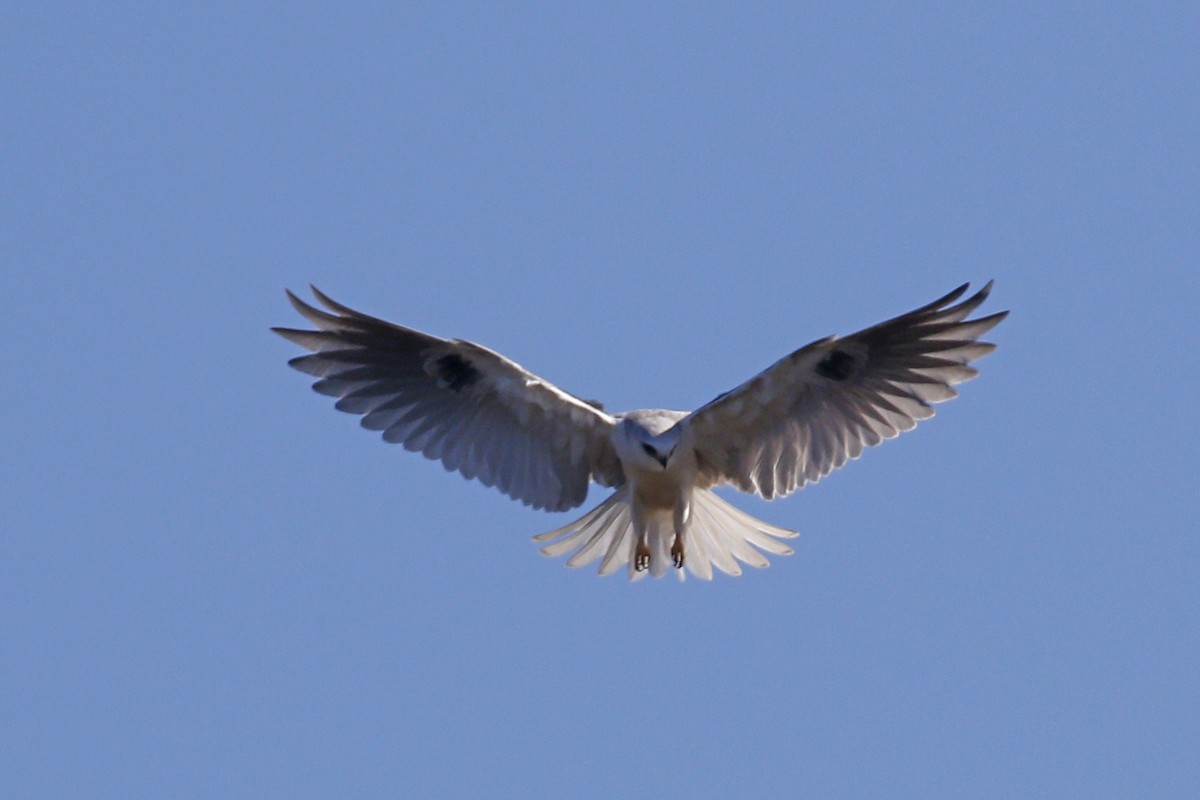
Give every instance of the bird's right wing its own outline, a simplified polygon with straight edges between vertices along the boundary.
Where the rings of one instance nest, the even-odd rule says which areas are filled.
[[[906,314],[843,338],[834,336],[814,342],[784,357],[751,380],[711,401],[678,423],[691,438],[697,458],[699,486],[727,483],[769,499],[814,482],[870,447],[915,427],[918,421],[934,415],[931,405],[957,396],[953,386],[978,374],[968,363],[994,350],[994,345],[977,340],[1005,317],[1007,312],[964,321],[988,296],[991,282],[975,295],[953,306],[968,288],[965,284],[942,298]]]
[[[272,328],[276,333],[313,352],[290,360],[292,367],[320,378],[312,387],[320,393],[339,398],[336,409],[363,416],[362,426],[383,432],[383,439],[442,462],[446,468],[477,479],[532,507],[560,511],[583,503],[590,479],[607,486],[619,485],[624,478],[609,436],[616,420],[597,406],[572,396],[492,350],[465,340],[446,340],[365,315],[339,304],[313,288],[314,295],[329,311],[317,310],[288,292],[292,305],[319,330]]]

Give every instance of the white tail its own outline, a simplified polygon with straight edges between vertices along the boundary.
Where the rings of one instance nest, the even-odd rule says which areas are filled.
[[[608,575],[626,565],[631,580],[638,580],[648,573],[657,577],[664,575],[672,564],[670,550],[675,534],[670,510],[652,515],[647,519],[647,544],[651,551],[650,570],[635,571],[632,560],[636,541],[627,487],[620,487],[612,496],[577,520],[560,528],[534,537],[535,541],[550,542],[540,549],[546,556],[557,557],[572,553],[566,562],[569,567],[581,567],[600,559],[599,574]],[[778,555],[790,555],[794,550],[779,540],[798,536],[796,532],[774,526],[740,511],[709,490],[693,490],[688,528],[685,537],[685,566],[695,577],[711,581],[714,566],[729,575],[741,575],[740,561],[753,567],[765,567],[770,564],[761,551]],[[683,570],[678,570],[679,578],[684,578]]]

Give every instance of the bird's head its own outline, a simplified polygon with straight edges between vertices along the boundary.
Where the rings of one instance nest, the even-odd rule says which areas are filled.
[[[649,471],[665,471],[669,466],[679,441],[679,430],[672,428],[656,436],[639,424],[630,424],[625,427],[625,454],[622,460],[629,460]]]

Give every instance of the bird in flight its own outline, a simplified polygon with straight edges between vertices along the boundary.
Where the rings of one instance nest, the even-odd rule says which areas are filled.
[[[692,412],[658,409],[608,413],[600,403],[575,397],[485,346],[459,339],[444,339],[369,316],[337,303],[312,286],[323,311],[287,292],[292,305],[318,330],[271,329],[311,353],[291,359],[290,366],[316,377],[315,391],[337,398],[336,409],[361,416],[362,426],[482,483],[535,508],[561,512],[583,504],[591,481],[615,490],[604,502],[568,525],[535,537],[548,557],[571,554],[566,563],[574,568],[598,561],[602,576],[626,567],[631,579],[677,571],[711,581],[714,568],[730,575],[741,574],[740,562],[760,568],[769,565],[764,553],[787,555],[793,551],[782,541],[798,534],[751,517],[712,491],[725,483],[767,499],[787,495],[935,414],[931,405],[957,396],[953,386],[978,375],[970,363],[996,348],[978,339],[1006,317],[1007,311],[967,320],[991,292],[992,282],[964,301],[967,283],[927,305],[845,337],[829,336],[795,350],[746,382]]]

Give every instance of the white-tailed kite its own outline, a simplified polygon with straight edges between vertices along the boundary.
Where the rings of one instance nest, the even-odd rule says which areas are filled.
[[[290,360],[291,367],[318,377],[314,390],[338,398],[336,409],[362,416],[362,427],[381,432],[385,441],[400,444],[535,508],[560,511],[582,505],[591,481],[616,490],[607,500],[570,524],[538,536],[546,556],[572,554],[566,563],[575,568],[599,560],[599,574],[609,574],[627,565],[630,578],[664,575],[673,564],[682,579],[684,566],[700,579],[711,580],[714,567],[730,575],[740,575],[739,561],[761,568],[769,564],[762,551],[786,556],[793,550],[781,541],[797,534],[751,517],[720,498],[712,489],[724,483],[768,499],[789,494],[934,414],[931,405],[957,396],[952,386],[977,376],[970,363],[996,347],[977,339],[1005,318],[1007,311],[965,321],[989,294],[992,283],[958,304],[967,284],[928,305],[846,337],[829,336],[792,352],[750,380],[692,412],[657,409],[610,414],[599,404],[567,393],[492,350],[469,341],[441,338],[361,314],[312,289],[325,312],[288,293],[293,306],[319,330],[272,329],[312,353]]]

